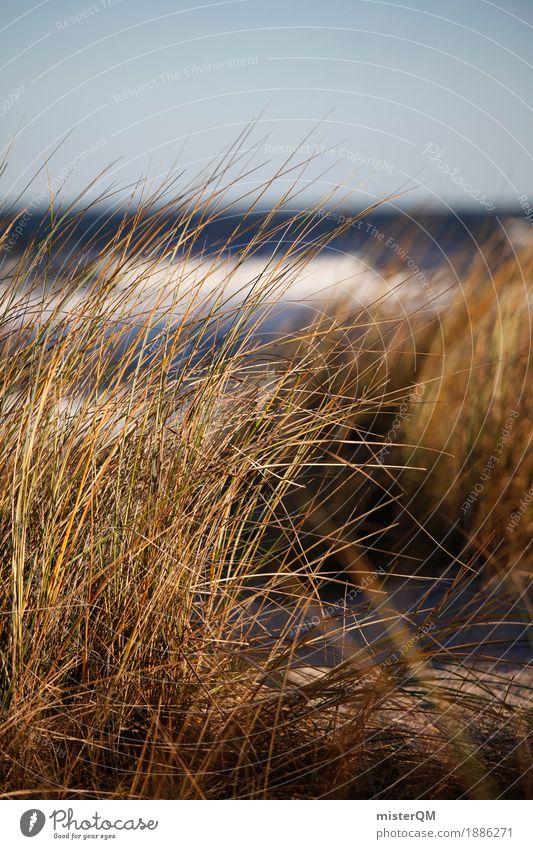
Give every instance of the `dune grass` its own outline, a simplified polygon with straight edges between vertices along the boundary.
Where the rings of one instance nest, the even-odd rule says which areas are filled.
[[[213,218],[230,210],[218,171],[172,203],[161,197],[144,201],[111,239],[83,263],[67,238],[81,212],[52,212],[52,231],[11,258],[0,302],[0,789],[3,797],[234,798],[401,798],[526,796],[529,791],[529,680],[514,698],[511,681],[495,672],[491,680],[449,657],[444,676],[429,672],[439,635],[411,640],[408,625],[393,638],[409,648],[393,664],[377,660],[363,671],[349,659],[327,672],[295,674],[294,652],[317,635],[270,635],[253,612],[266,600],[285,606],[343,596],[370,575],[378,562],[385,567],[361,595],[372,605],[400,561],[416,572],[437,521],[453,524],[512,406],[521,408],[504,456],[458,532],[459,544],[441,543],[439,568],[456,567],[456,583],[471,578],[473,552],[490,560],[492,539],[504,531],[513,504],[529,482],[527,405],[528,353],[522,270],[530,257],[502,268],[489,283],[478,269],[465,286],[465,301],[439,319],[383,315],[381,303],[365,314],[335,307],[275,346],[254,342],[254,330],[325,242],[314,234],[316,209],[295,215],[288,241],[270,212],[247,239],[256,199],[235,225],[243,261],[270,245],[260,276],[237,308],[226,244],[211,253],[206,269],[202,235]],[[530,519],[526,516],[498,553],[498,570],[522,569]],[[206,274],[226,274],[226,287],[206,298]],[[267,632],[260,652],[248,638],[249,623]],[[177,225],[171,242],[160,223],[171,212]],[[173,261],[154,289],[153,280],[166,258]],[[411,413],[390,430],[403,403]],[[64,257],[59,274],[50,272],[54,256]],[[408,541],[410,560],[397,560]],[[199,273],[189,270],[200,255]]]
[[[419,405],[404,430],[405,439],[434,447],[440,452],[421,485],[418,498],[426,500],[426,512],[419,516],[440,513],[440,521],[454,527],[454,533],[462,539],[464,550],[477,555],[480,561],[492,561],[492,568],[508,571],[511,563],[515,563],[517,571],[531,572],[528,551],[532,528],[532,516],[525,508],[532,479],[530,454],[531,432],[531,316],[532,256],[530,250],[503,262],[492,274],[479,263],[468,276],[451,309],[443,315],[426,358],[420,364],[417,379],[428,386],[423,405]],[[439,524],[432,516],[431,523],[435,527]]]

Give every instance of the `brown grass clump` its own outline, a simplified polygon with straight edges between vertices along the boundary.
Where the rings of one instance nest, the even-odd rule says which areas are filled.
[[[475,561],[479,567],[490,562],[490,569],[506,573],[531,572],[528,551],[533,525],[533,513],[530,509],[533,474],[530,457],[532,408],[531,377],[531,322],[530,305],[533,265],[533,254],[528,250],[500,264],[492,274],[481,261],[474,266],[455,293],[454,304],[435,320],[433,341],[426,355],[419,358],[415,379],[424,390],[422,403],[413,406],[401,429],[399,441],[422,446],[422,450],[405,448],[402,453],[403,462],[417,466],[424,453],[426,472],[404,476],[402,480],[410,495],[410,509],[426,528],[441,539],[445,537],[457,556]],[[435,450],[432,456],[427,453],[428,447]]]
[[[3,281],[0,308],[0,768],[2,796],[154,798],[484,797],[527,794],[529,715],[524,697],[511,699],[506,676],[490,683],[445,651],[444,675],[425,673],[442,647],[435,611],[423,614],[432,635],[410,641],[408,624],[383,641],[364,671],[350,655],[327,671],[295,658],[316,645],[316,631],[274,633],[257,612],[265,605],[323,604],[325,582],[340,597],[372,566],[372,540],[389,529],[381,481],[398,482],[391,448],[401,437],[384,442],[391,413],[414,390],[410,363],[392,385],[389,373],[395,358],[404,364],[398,329],[380,350],[381,318],[334,320],[326,315],[276,349],[254,342],[258,323],[325,241],[314,237],[312,209],[293,218],[290,247],[281,239],[275,217],[268,213],[241,253],[241,261],[276,243],[251,290],[237,308],[232,285],[237,274],[224,244],[190,271],[202,251],[204,227],[229,210],[218,174],[174,203],[148,203],[85,263],[65,249],[73,218],[57,215],[49,235],[28,244]],[[490,307],[480,308],[474,362],[490,362],[498,398],[491,427],[496,432],[514,396],[506,384],[523,366],[524,337],[515,301],[506,290],[504,300],[520,352],[511,365],[494,370],[501,337],[491,335]],[[447,450],[435,411],[445,391],[450,418],[461,405],[456,375],[468,364],[447,359],[442,379],[427,371],[438,360],[433,350],[413,377],[428,386],[416,423],[416,441]],[[478,441],[472,408],[460,444],[463,458]],[[374,601],[384,591],[378,579],[363,596],[381,624],[386,618]],[[180,253],[168,241],[160,222],[172,212]],[[68,255],[58,275],[50,277],[48,258]],[[452,512],[464,497],[465,483],[460,494],[439,500]],[[439,340],[460,332],[452,312]],[[237,226],[243,243],[255,201]],[[518,494],[528,473],[521,470],[512,486]],[[205,296],[214,273],[223,284]],[[440,498],[437,473],[427,485]],[[520,459],[517,447],[505,469]],[[513,434],[526,432],[521,418]]]

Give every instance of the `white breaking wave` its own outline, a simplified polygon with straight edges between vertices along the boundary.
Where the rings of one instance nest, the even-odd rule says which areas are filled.
[[[284,317],[280,329],[297,328],[300,321],[309,324],[313,317],[334,310],[347,316],[375,306],[400,316],[422,307],[436,311],[450,302],[453,287],[449,277],[441,273],[428,278],[423,275],[396,274],[385,276],[356,256],[329,253],[304,262],[278,263],[263,256],[245,259],[205,258],[174,261],[136,261],[116,271],[116,263],[108,263],[108,267],[93,275],[98,283],[80,286],[67,295],[59,280],[48,284],[48,294],[35,278],[30,285],[14,287],[13,280],[5,270],[0,287],[0,318],[5,330],[20,330],[37,318],[40,325],[47,321],[58,324],[80,315],[88,298],[97,301],[100,312],[132,326],[145,321],[147,317],[156,322],[210,312],[233,313],[251,303]],[[105,282],[116,273],[113,286],[108,289]]]

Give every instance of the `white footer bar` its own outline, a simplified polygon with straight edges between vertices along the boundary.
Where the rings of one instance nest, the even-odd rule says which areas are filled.
[[[1,845],[35,847],[86,845],[128,847],[182,847],[186,849],[286,849],[327,849],[334,844],[342,849],[366,849],[370,847],[460,847],[511,847],[515,849],[532,849],[533,831],[528,815],[529,803],[520,801],[257,801],[25,801],[16,799],[0,801]]]

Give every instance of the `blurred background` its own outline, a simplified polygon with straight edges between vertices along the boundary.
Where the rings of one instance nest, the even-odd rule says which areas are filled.
[[[126,0],[44,0],[5,6],[1,30],[3,154],[9,162],[3,177],[3,197],[34,207],[47,205],[49,185],[71,199],[94,179],[93,194],[112,185],[123,195],[138,178],[187,170],[188,177],[199,172],[255,121],[245,144],[251,151],[253,171],[245,178],[251,187],[274,176],[266,205],[282,195],[293,175],[274,175],[292,152],[298,161],[314,156],[301,182],[301,206],[313,201],[339,184],[349,193],[344,206],[363,208],[381,198],[400,193],[388,202],[387,209],[460,210],[483,214],[503,211],[533,218],[533,168],[530,142],[533,128],[531,42],[533,34],[533,4],[527,0],[468,0],[389,2],[382,0],[335,0],[321,5],[298,0],[224,0],[208,3]]]

